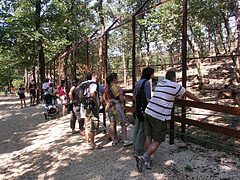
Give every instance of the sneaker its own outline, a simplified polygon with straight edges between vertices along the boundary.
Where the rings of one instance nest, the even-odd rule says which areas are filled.
[[[142,172],[143,167],[144,163],[143,157],[142,156],[139,156],[135,157],[137,165],[136,163],[136,165],[140,173],[141,172]]]
[[[116,141],[115,139],[112,143],[112,147],[116,146],[118,143],[117,139]]]
[[[146,161],[144,164],[147,170],[148,169],[152,169],[152,161]]]
[[[132,143],[134,142],[128,141],[124,141],[123,145],[125,146],[123,147],[126,147],[134,144]]]

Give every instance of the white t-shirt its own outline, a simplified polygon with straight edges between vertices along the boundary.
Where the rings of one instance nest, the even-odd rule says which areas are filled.
[[[49,95],[50,94],[53,95],[54,94],[55,88],[53,87],[49,87],[47,91]]]
[[[44,82],[42,86],[42,89],[46,91],[47,91],[49,87],[49,83],[48,82]]]
[[[179,84],[166,79],[158,83],[156,87],[153,95],[151,99],[146,108],[145,113],[155,118],[163,121],[172,119],[171,118],[171,113],[174,103],[175,96],[176,97],[183,96],[183,95],[186,91],[186,89]]]
[[[98,89],[96,88],[98,88],[96,83],[91,83],[89,87],[90,91],[90,95],[91,93],[95,93],[98,104],[100,104],[99,96]]]

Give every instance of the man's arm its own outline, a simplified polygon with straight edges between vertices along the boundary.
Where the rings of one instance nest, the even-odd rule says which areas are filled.
[[[188,91],[187,91],[182,95],[189,98],[193,100],[198,102],[202,102],[202,100],[201,100],[195,96],[195,95]]]
[[[90,93],[90,95],[93,101],[98,108],[99,106],[95,92],[91,92],[93,93]]]

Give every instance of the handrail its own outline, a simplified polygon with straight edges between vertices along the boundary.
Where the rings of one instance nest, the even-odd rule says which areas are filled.
[[[230,107],[216,104],[206,103],[192,101],[186,100],[176,99],[175,102],[175,104],[181,105],[189,107],[201,108],[202,109],[212,110],[218,112],[220,112],[233,115],[240,115],[240,107]]]

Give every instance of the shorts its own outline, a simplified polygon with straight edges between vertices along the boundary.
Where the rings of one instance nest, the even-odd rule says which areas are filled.
[[[60,100],[63,105],[66,105],[67,103],[67,99],[66,95],[62,95],[61,97],[60,95]]]
[[[99,126],[99,113],[97,108],[93,108],[92,110],[88,109],[83,109],[85,110],[86,124],[86,129],[91,132],[96,132],[98,130]]]
[[[109,108],[108,113],[108,117],[110,122],[115,122],[113,121],[117,120],[117,122],[121,123],[126,121],[126,120],[122,104],[120,103],[116,104],[115,103],[115,107],[117,112],[116,116],[114,113],[113,115],[112,108],[112,107]]]
[[[145,136],[151,136],[153,140],[158,142],[160,143],[164,141],[165,141],[165,139],[167,128],[167,121],[157,120],[159,119],[154,118],[151,116],[147,114],[146,115],[144,121],[144,130]]]
[[[35,99],[36,95],[36,93],[30,93],[30,99]]]
[[[24,99],[25,98],[25,94],[23,93],[19,93],[19,99]]]

